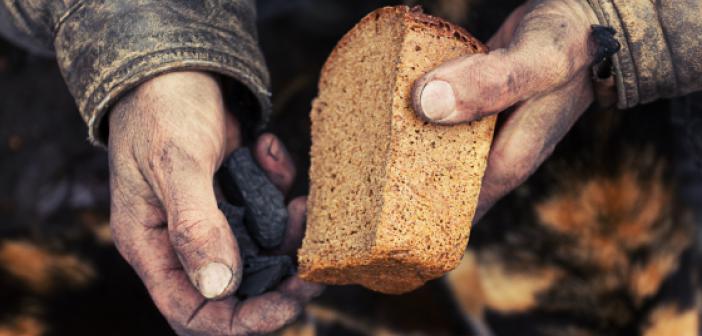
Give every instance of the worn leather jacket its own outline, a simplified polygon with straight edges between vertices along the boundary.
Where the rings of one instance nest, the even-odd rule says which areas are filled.
[[[702,90],[702,18],[702,0],[666,1],[626,0],[589,0],[602,25],[613,27],[618,32],[615,36],[621,44],[621,49],[612,58],[618,95],[618,107],[629,108],[661,98],[670,98]]]
[[[55,55],[62,74],[83,118],[89,127],[89,138],[96,143],[105,142],[107,126],[102,123],[106,114],[118,99],[128,91],[148,79],[165,72],[184,70],[202,70],[218,73],[238,84],[242,100],[250,100],[249,107],[257,125],[263,125],[270,113],[270,98],[268,73],[257,41],[255,0],[204,0],[200,1],[178,0],[0,0],[0,31],[6,38],[35,52]]]
[[[164,72],[188,69],[205,70],[221,74],[240,86],[242,99],[252,101],[248,106],[255,125],[263,125],[270,114],[269,80],[267,70],[257,42],[254,0],[8,0],[0,0],[0,32],[7,38],[38,53],[55,54],[62,73],[84,119],[89,127],[89,138],[98,144],[105,139],[106,128],[101,122],[109,109],[124,93],[148,79]],[[678,96],[702,89],[702,21],[699,16],[702,11],[702,0],[662,1],[634,0],[588,0],[602,25],[614,27],[621,49],[612,58],[614,78],[617,87],[619,108],[628,108],[660,98]]]

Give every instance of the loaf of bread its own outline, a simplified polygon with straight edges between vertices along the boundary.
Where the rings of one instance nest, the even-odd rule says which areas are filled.
[[[463,55],[485,52],[486,48],[462,29],[440,19],[423,14],[420,10],[402,6],[378,9],[365,17],[341,39],[325,63],[320,79],[318,97],[314,100],[311,113],[312,139],[307,228],[299,254],[300,274],[303,279],[330,284],[357,284],[385,293],[403,293],[414,289],[454,268],[459,262],[467,243],[494,128],[494,118],[453,126],[432,125],[418,118],[411,106],[411,91],[414,81],[429,70],[446,61]]]

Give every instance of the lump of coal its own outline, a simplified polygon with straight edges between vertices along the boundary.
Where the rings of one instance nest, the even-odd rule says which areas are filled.
[[[245,209],[242,207],[237,207],[225,202],[219,202],[218,206],[225,216],[236,239],[239,247],[241,258],[245,259],[250,256],[255,256],[259,254],[260,249],[250,236],[244,224],[244,219]]]
[[[274,288],[285,278],[295,273],[296,268],[290,256],[279,256],[263,255],[263,250],[274,248],[280,245],[285,235],[288,217],[283,195],[268,179],[265,173],[256,163],[249,150],[244,148],[234,152],[225,162],[222,170],[217,173],[223,191],[228,200],[244,206],[236,206],[224,201],[220,202],[218,206],[225,216],[237,240],[243,265],[243,272],[242,281],[235,295],[242,298],[260,295]]]
[[[223,201],[218,203],[218,206],[225,216],[237,240],[239,247],[241,257],[244,265],[243,270],[242,282],[237,290],[236,295],[241,298],[245,298],[262,294],[278,285],[283,279],[291,275],[295,272],[295,267],[292,260],[289,256],[270,256],[260,255],[261,250],[257,243],[252,239],[246,226],[243,224],[246,212],[244,208],[235,206]]]
[[[238,289],[237,294],[245,298],[262,294],[278,285],[282,279],[291,275],[295,272],[292,260],[289,256],[259,256],[257,257],[246,257],[244,264],[244,269],[242,282]]]
[[[602,62],[606,58],[610,57],[619,51],[621,47],[621,45],[614,36],[616,34],[616,30],[610,26],[592,25],[591,28],[591,35],[596,44],[597,49],[593,58],[595,64]]]
[[[270,182],[265,173],[258,165],[247,148],[242,148],[235,151],[224,163],[225,175],[233,180],[238,192],[239,196],[246,208],[245,222],[251,235],[262,247],[270,249],[280,245],[284,237],[288,216],[282,193]],[[226,189],[232,186],[222,186]]]

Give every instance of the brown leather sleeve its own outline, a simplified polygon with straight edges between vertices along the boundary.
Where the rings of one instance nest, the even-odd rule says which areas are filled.
[[[16,31],[32,40],[33,44],[45,49],[53,48],[63,75],[84,119],[88,123],[90,140],[99,143],[105,139],[104,129],[101,125],[104,115],[121,95],[142,82],[161,73],[186,69],[211,71],[236,80],[240,96],[253,102],[247,112],[256,115],[247,117],[259,126],[265,123],[270,112],[269,82],[267,70],[257,42],[254,0],[204,0],[200,1],[170,0],[0,0],[0,8],[9,16]]]
[[[618,93],[618,107],[627,108],[658,99],[683,95],[692,92],[702,90],[702,0],[657,1],[643,0],[589,0],[599,19],[601,24],[613,27],[618,32],[615,36],[621,44],[621,50],[612,57]]]

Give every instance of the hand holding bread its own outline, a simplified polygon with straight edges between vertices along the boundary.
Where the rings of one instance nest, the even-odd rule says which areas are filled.
[[[558,143],[593,100],[593,90],[590,77],[590,66],[597,61],[597,46],[591,35],[591,27],[598,22],[595,14],[585,0],[533,0],[514,11],[488,43],[490,53],[467,56],[449,61],[430,71],[415,83],[413,98],[415,111],[424,118],[438,124],[455,124],[469,122],[500,114],[505,121],[496,132],[489,157],[475,219],[479,219],[497,200],[526,180],[551,153]],[[512,107],[511,112],[502,112]]]
[[[471,123],[449,127],[432,124],[417,116],[412,108],[412,84],[426,72],[445,61],[466,55],[476,55],[487,52],[486,47],[461,28],[439,18],[424,14],[421,9],[398,6],[378,9],[365,17],[341,39],[323,67],[318,94],[311,111],[312,139],[307,229],[299,255],[301,279],[332,284],[359,284],[377,291],[396,294],[410,291],[456,267],[462,256],[468,239],[491,141],[495,120],[493,116]]]

